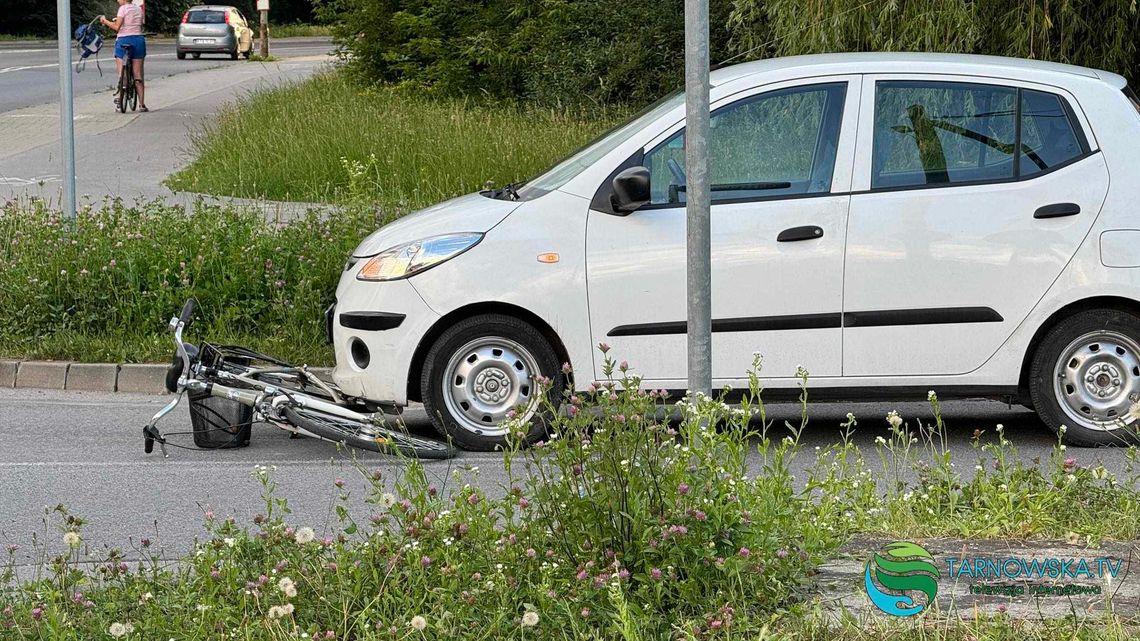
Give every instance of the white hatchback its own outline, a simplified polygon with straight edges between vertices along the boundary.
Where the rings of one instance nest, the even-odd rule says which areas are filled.
[[[1009,398],[1033,408],[1073,445],[1133,442],[1140,409],[1140,105],[1120,75],[1078,67],[991,57],[909,54],[848,54],[771,59],[715,70],[711,77],[713,387],[745,387],[754,352],[763,354],[763,384],[770,392],[795,389],[799,365],[810,373],[812,397],[923,399],[930,388],[942,395]],[[598,345],[605,342],[653,388],[683,390],[686,383],[684,96],[667,97],[542,175],[524,183],[457,198],[398,220],[367,237],[348,262],[327,320],[337,362],[334,380],[347,393],[383,406],[422,401],[440,431],[470,449],[490,449],[503,442],[502,421],[513,408],[536,412],[538,376],[552,378],[556,404],[565,385],[581,390],[604,377]],[[530,437],[539,439],[544,428],[538,413]]]

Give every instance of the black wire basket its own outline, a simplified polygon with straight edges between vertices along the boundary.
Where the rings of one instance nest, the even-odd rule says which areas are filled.
[[[209,393],[189,393],[189,406],[195,446],[205,449],[220,449],[244,447],[250,443],[253,408],[229,399],[211,396]]]

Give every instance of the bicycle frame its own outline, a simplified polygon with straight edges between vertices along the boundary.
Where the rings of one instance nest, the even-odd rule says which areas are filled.
[[[251,378],[250,374],[307,372],[304,368],[275,368],[253,369],[243,375],[204,367],[199,363],[193,362],[183,340],[183,333],[195,306],[188,300],[180,316],[172,317],[169,323],[182,365],[175,398],[157,412],[143,429],[145,452],[150,453],[153,449],[153,442],[158,441],[163,458],[169,457],[166,447],[166,438],[157,426],[157,422],[172,412],[179,404],[186,392],[197,392],[234,401],[253,408],[255,412],[254,420],[261,419],[289,432],[301,434],[322,440],[329,440],[289,423],[280,409],[286,404],[352,420],[374,422],[378,413],[361,413],[346,407],[340,394],[314,377],[308,378],[333,398],[332,402],[301,392],[283,389]],[[239,388],[201,379],[198,374],[207,374],[206,378],[238,382],[261,389],[257,390]]]

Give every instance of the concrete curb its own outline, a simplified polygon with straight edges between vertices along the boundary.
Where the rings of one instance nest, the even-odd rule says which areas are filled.
[[[39,389],[147,394],[166,394],[165,379],[168,364],[77,363],[57,361],[26,361],[0,360],[0,388]],[[314,367],[309,369],[324,380],[331,381],[332,368],[320,368]]]

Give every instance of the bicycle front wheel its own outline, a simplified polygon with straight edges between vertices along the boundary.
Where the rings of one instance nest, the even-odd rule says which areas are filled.
[[[120,75],[118,87],[118,97],[119,99],[117,107],[118,111],[125,114],[127,112],[132,82],[130,76],[129,60],[124,65]]]
[[[290,423],[322,438],[354,447],[386,454],[395,454],[422,459],[438,460],[452,458],[457,454],[456,450],[448,445],[438,441],[416,437],[364,421],[360,421],[332,415],[308,408],[287,406],[282,408],[284,416]]]

